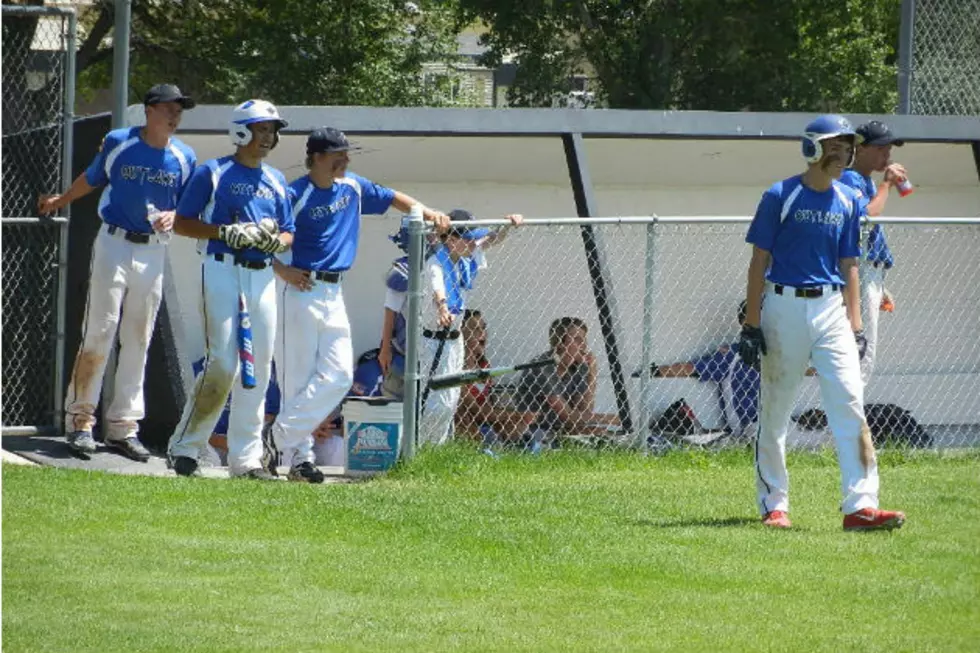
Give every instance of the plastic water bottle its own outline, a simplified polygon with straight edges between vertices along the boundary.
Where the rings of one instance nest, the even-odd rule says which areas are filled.
[[[161,212],[152,202],[148,202],[146,207],[147,209],[147,218],[156,233],[155,222]],[[164,244],[169,243],[172,235],[171,230],[167,230],[162,232],[157,232],[159,242]]]
[[[911,182],[906,178],[902,178],[897,182],[897,186],[900,197],[904,197],[913,193],[915,189]]]

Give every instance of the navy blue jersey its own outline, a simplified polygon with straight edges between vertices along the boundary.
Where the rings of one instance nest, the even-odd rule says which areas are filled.
[[[195,170],[177,208],[177,214],[183,217],[198,219],[208,224],[223,225],[239,222],[259,222],[262,218],[269,217],[275,219],[281,232],[292,233],[295,229],[287,194],[285,178],[279,170],[263,164],[258,168],[247,167],[236,162],[232,155],[209,160]],[[254,248],[248,248],[234,253],[248,260],[261,261],[268,259],[271,255]],[[232,249],[223,241],[212,239],[207,242],[207,254],[232,253]]]
[[[292,265],[305,270],[326,271],[346,271],[353,265],[358,245],[361,215],[382,214],[389,209],[396,192],[352,173],[348,173],[345,177],[334,181],[330,188],[319,188],[307,175],[296,180],[289,187],[296,230],[295,239],[292,248]]]
[[[860,221],[865,214],[865,209],[851,188],[835,180],[828,190],[820,192],[806,187],[799,175],[776,183],[764,193],[746,237],[747,242],[769,252],[772,260],[766,278],[773,283],[797,287],[803,287],[844,283],[839,268],[839,259],[860,257]]]
[[[756,421],[758,414],[758,399],[760,388],[760,377],[758,371],[742,362],[741,358],[737,355],[738,347],[736,343],[719,348],[716,352],[693,361],[695,372],[700,381],[718,383],[720,405],[728,427],[733,432],[738,431],[743,427]]]
[[[151,204],[161,211],[174,210],[196,164],[196,156],[191,148],[175,137],[171,137],[167,147],[161,149],[150,146],[140,136],[140,127],[114,129],[106,135],[97,155],[86,170],[86,181],[90,186],[103,188],[97,212],[104,222],[136,233],[151,233],[153,229],[148,217],[147,205]]]
[[[869,232],[865,250],[865,257],[869,262],[882,264],[886,268],[891,268],[894,263],[894,259],[887,244],[884,228],[879,224],[875,224]],[[877,189],[873,180],[853,169],[846,169],[839,180],[856,191],[865,208],[876,195]]]

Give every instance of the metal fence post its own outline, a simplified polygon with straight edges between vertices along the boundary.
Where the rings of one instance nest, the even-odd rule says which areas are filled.
[[[421,272],[423,260],[425,229],[421,204],[417,204],[412,207],[410,215],[406,216],[409,237],[408,252],[408,266],[409,272],[407,297],[406,340],[403,409],[403,456],[409,460],[414,457],[418,427],[418,418],[421,407],[417,405],[419,398],[419,388],[421,377],[419,369],[418,343],[421,331],[421,310],[423,293],[421,279]]]
[[[909,114],[911,105],[912,60],[914,32],[915,0],[902,0],[901,7],[900,41],[899,46],[898,85],[899,104],[898,109],[898,114]]]
[[[646,242],[644,262],[644,286],[642,328],[642,349],[640,371],[640,420],[636,430],[636,438],[635,445],[642,450],[646,445],[646,437],[649,431],[650,415],[649,401],[650,375],[650,368],[652,363],[653,301],[653,295],[655,288],[655,260],[656,238],[656,222],[646,225]]]
[[[54,425],[57,431],[63,430],[64,410],[64,398],[67,278],[69,239],[69,227],[66,221],[60,226],[58,253],[58,281],[56,311],[55,365],[53,405],[54,411]],[[68,30],[66,48],[64,105],[63,118],[62,192],[66,192],[72,183],[73,161],[73,144],[75,85],[75,71],[77,40],[77,19],[74,12],[68,16]],[[69,204],[64,210],[66,218],[70,218],[71,209]]]

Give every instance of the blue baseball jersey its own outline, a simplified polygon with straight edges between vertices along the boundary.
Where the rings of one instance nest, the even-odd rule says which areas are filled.
[[[760,376],[758,371],[744,363],[738,355],[738,344],[720,347],[716,352],[693,361],[695,372],[701,382],[714,382],[718,384],[719,402],[728,428],[734,432],[758,419],[758,400],[760,388]]]
[[[276,379],[275,363],[273,362],[272,367],[272,371],[266,393],[265,404],[265,414],[278,415],[280,411],[281,395]],[[213,431],[218,434],[227,434],[229,421],[231,396],[229,395],[220,418]],[[195,378],[202,372],[205,359],[201,358],[194,362],[192,366]]]
[[[869,232],[865,252],[865,257],[869,262],[883,264],[886,269],[893,267],[894,259],[887,244],[883,225],[875,224]],[[866,210],[867,206],[877,193],[876,185],[872,179],[853,169],[846,169],[839,180],[856,191]]]
[[[186,218],[194,218],[210,224],[223,225],[239,222],[257,222],[266,217],[275,218],[281,232],[294,233],[294,223],[288,199],[286,180],[281,172],[263,163],[257,168],[247,167],[236,162],[233,155],[209,160],[195,170],[177,207],[177,214]],[[271,255],[254,248],[233,251],[225,242],[212,238],[207,244],[206,254],[234,254],[250,261],[265,261]]]
[[[383,214],[388,210],[395,196],[395,191],[349,172],[345,177],[335,180],[330,188],[319,188],[308,175],[295,180],[289,187],[296,230],[294,243],[292,247],[292,265],[305,270],[341,272],[350,269],[354,261],[358,245],[361,214]]]
[[[771,253],[771,264],[766,278],[773,283],[797,287],[804,287],[844,283],[840,273],[839,260],[843,258],[855,258],[860,256],[860,221],[865,211],[854,190],[835,180],[828,190],[820,192],[806,187],[799,175],[773,184],[763,195],[746,237],[747,242]]]
[[[175,137],[171,137],[167,147],[161,149],[150,146],[140,137],[140,127],[114,129],[106,135],[97,155],[86,170],[86,180],[91,187],[103,187],[97,212],[105,223],[136,233],[152,233],[153,229],[148,217],[147,205],[152,204],[160,211],[174,210],[196,164],[196,155],[190,147]]]

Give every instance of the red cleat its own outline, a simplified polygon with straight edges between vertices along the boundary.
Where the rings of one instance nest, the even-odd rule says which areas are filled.
[[[843,518],[843,527],[845,531],[891,530],[899,528],[904,524],[905,516],[904,512],[882,510],[866,508],[847,515]]]
[[[763,525],[772,528],[787,529],[791,528],[791,522],[786,512],[777,510],[767,513],[763,519]]]

